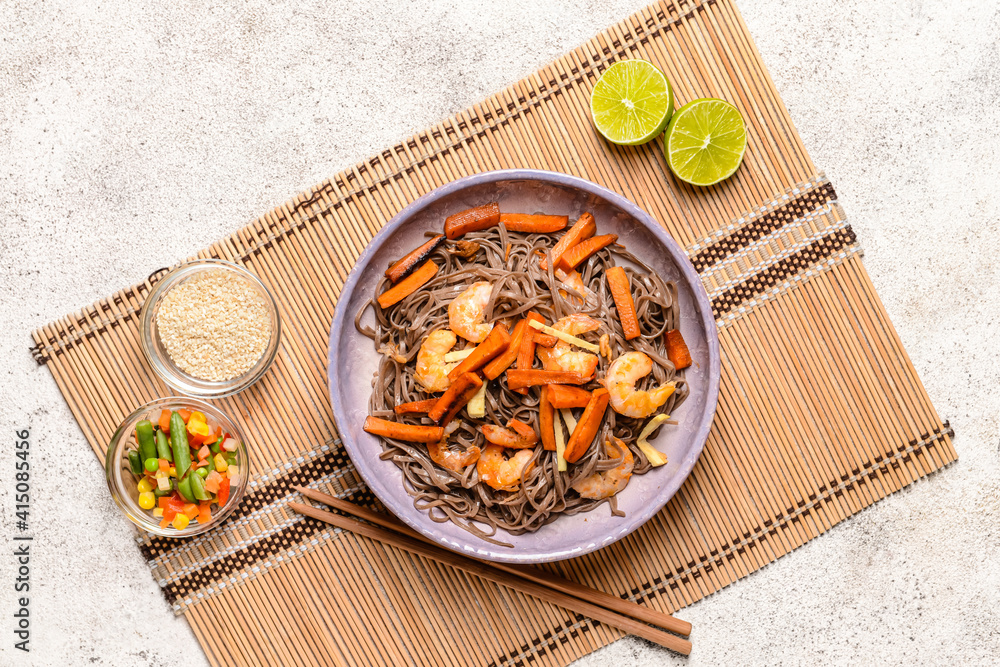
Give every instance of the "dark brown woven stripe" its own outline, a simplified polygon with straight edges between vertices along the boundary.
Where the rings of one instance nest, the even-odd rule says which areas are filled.
[[[715,317],[719,318],[740,305],[805,269],[825,259],[848,245],[855,243],[856,237],[849,225],[847,227],[824,236],[786,258],[751,276],[713,300],[712,304]]]
[[[710,245],[690,258],[696,270],[701,272],[738,251],[767,234],[828,204],[836,198],[836,193],[830,183],[825,183],[813,189],[805,192],[780,207],[776,208],[737,230],[732,234]]]
[[[318,478],[330,475],[344,468],[350,462],[343,448],[329,452],[276,479],[269,483],[246,493],[243,500],[227,521],[227,523],[268,506],[275,501],[288,495],[291,487],[295,485],[305,485]],[[162,556],[196,538],[179,539],[150,536],[149,544],[141,544],[140,548],[145,558],[149,560]]]
[[[226,577],[232,573],[254,565],[282,551],[299,545],[304,541],[311,538],[322,528],[329,528],[328,524],[303,516],[303,521],[299,521],[265,537],[242,549],[210,563],[206,563],[163,587],[163,595],[171,603],[217,581]],[[371,492],[365,489],[350,496],[352,502],[377,511],[386,511]]]
[[[263,538],[246,548],[214,562],[205,565],[188,575],[170,583],[161,590],[170,604],[190,593],[223,579],[231,573],[249,567],[278,552],[300,544],[328,526],[320,521],[305,516],[301,521],[295,523],[278,532]]]
[[[600,625],[600,621],[592,620],[587,624],[587,618],[575,613],[572,620],[557,626],[532,640],[530,644],[522,644],[516,651],[511,651],[506,655],[489,663],[489,667],[501,667],[509,665],[513,667],[522,667],[533,662],[552,649],[557,641],[561,644],[565,644],[583,634],[591,631],[592,626]],[[581,627],[570,630],[571,626],[582,622]]]
[[[723,563],[723,559],[733,560],[736,553],[744,553],[745,547],[732,548],[736,545],[724,544],[710,555],[718,557],[711,561],[703,557],[699,562],[689,561],[685,569],[655,577],[644,585],[631,589],[631,600],[640,603],[645,600],[650,600],[670,589],[678,589],[679,585],[708,574]],[[844,491],[851,489],[855,484],[861,485],[879,474],[885,474],[888,468],[899,468],[900,464],[910,460],[911,454],[900,455],[909,448],[917,448],[919,442],[923,442],[922,448],[933,448],[943,437],[954,437],[954,431],[946,420],[941,428],[922,435],[920,440],[912,440],[897,447],[895,453],[877,457],[854,470],[853,474],[859,480],[845,484]],[[556,642],[565,643],[569,640],[565,634],[568,624],[560,624],[540,635],[529,644],[523,644],[517,652],[510,652],[505,657],[490,663],[490,667],[511,664],[515,667],[526,665],[553,648]],[[782,518],[776,524],[766,520],[764,528],[759,527],[752,533],[744,533],[743,538],[748,541],[756,533],[759,537],[752,541],[758,541],[765,536],[776,534],[783,523],[799,521],[799,516],[788,519]],[[832,502],[834,497],[843,494],[842,490],[827,492],[840,484],[835,481],[821,487],[809,499],[814,508],[820,502]],[[785,515],[792,515],[797,508],[789,508]],[[844,475],[840,482],[847,482],[850,476]],[[585,625],[579,630],[589,631],[589,626]],[[518,657],[531,650],[529,654],[518,660]],[[577,615],[575,621],[583,620],[582,616]],[[883,461],[888,459],[887,464],[878,465]],[[575,637],[577,632],[567,633]]]

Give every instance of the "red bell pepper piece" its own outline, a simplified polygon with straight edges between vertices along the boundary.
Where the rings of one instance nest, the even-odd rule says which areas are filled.
[[[227,502],[229,497],[231,483],[228,477],[224,477],[219,486],[219,490],[217,496],[217,502],[220,508],[224,506]]]

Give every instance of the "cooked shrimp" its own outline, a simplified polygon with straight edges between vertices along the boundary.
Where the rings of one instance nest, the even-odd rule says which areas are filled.
[[[484,281],[475,283],[459,295],[448,306],[449,326],[452,331],[467,340],[476,343],[482,342],[489,334],[493,327],[492,323],[483,322],[485,309],[492,290],[492,284]]]
[[[543,364],[545,370],[575,371],[587,376],[593,374],[599,362],[599,358],[595,355],[584,351],[570,344],[560,340],[555,346],[549,349],[539,347],[536,351]],[[585,315],[579,314],[573,314],[562,318],[552,325],[553,328],[575,336],[583,333],[597,330],[600,326],[597,321]]]
[[[445,468],[457,472],[461,472],[468,466],[478,461],[482,450],[477,446],[470,447],[464,451],[460,451],[449,448],[445,441],[440,442],[432,442],[427,444],[428,453],[432,461]]]
[[[527,474],[534,464],[528,464],[534,455],[534,449],[520,449],[515,455],[505,459],[504,448],[494,444],[489,444],[481,454],[477,463],[477,470],[480,481],[484,482],[496,490],[513,491],[519,486],[522,474]]]
[[[522,435],[506,428],[490,424],[485,424],[480,426],[480,430],[483,434],[489,443],[512,449],[523,449],[532,448],[539,440],[538,435],[532,430],[530,435]]]
[[[630,417],[639,418],[649,416],[665,403],[675,390],[674,384],[669,382],[650,390],[635,390],[635,383],[652,371],[653,363],[649,356],[641,352],[632,351],[623,354],[613,361],[608,369],[605,380],[610,397],[610,403],[613,409],[620,414]]]
[[[453,332],[447,329],[439,329],[429,334],[425,339],[418,352],[414,377],[423,387],[426,391],[434,393],[446,391],[450,385],[448,374],[456,364],[449,364],[444,361],[444,355],[457,343],[457,337]]]
[[[582,306],[589,292],[583,281],[582,276],[578,271],[574,270],[567,274],[559,270],[557,276],[562,284],[571,288],[583,296],[583,298],[574,296],[563,290],[559,290],[559,293],[570,303],[578,306]]]
[[[599,500],[611,497],[623,489],[629,482],[634,466],[634,458],[629,448],[620,440],[615,437],[615,443],[606,440],[605,446],[609,456],[620,456],[623,452],[623,462],[615,468],[601,472],[597,472],[573,484],[571,488],[577,491],[581,497],[589,499]]]

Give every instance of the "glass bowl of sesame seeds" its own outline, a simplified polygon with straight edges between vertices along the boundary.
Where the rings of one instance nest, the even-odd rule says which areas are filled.
[[[202,259],[188,262],[172,270],[158,281],[142,306],[140,325],[141,343],[145,356],[156,373],[167,385],[183,394],[208,398],[220,398],[242,391],[262,377],[274,360],[280,342],[281,326],[275,299],[263,283],[250,271],[233,263],[214,259]]]

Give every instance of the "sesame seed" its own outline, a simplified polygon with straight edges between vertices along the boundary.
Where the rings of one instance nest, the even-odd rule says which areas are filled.
[[[226,381],[242,375],[251,369],[263,355],[271,336],[271,323],[266,302],[260,293],[248,279],[223,270],[212,270],[201,273],[170,289],[164,297],[156,315],[156,322],[159,336],[171,360],[187,374],[207,381]]]

